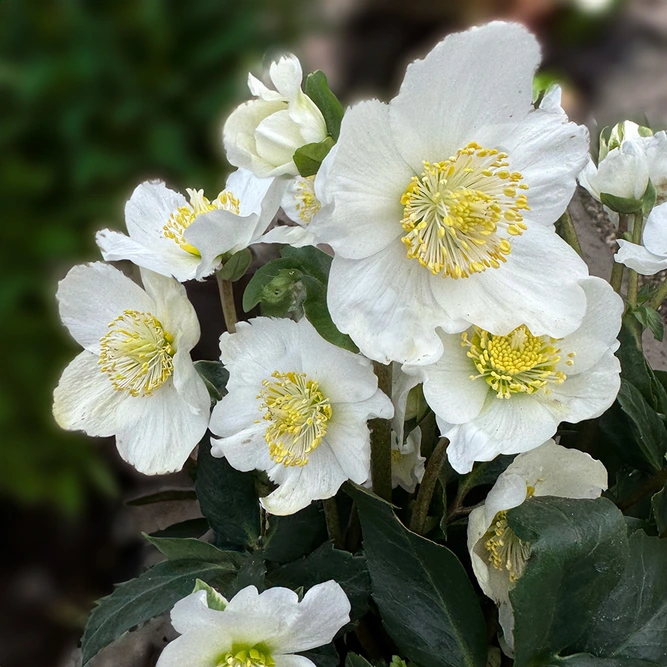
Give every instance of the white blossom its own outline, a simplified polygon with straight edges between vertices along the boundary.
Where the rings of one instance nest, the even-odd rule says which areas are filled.
[[[653,275],[667,268],[667,202],[654,207],[648,217],[643,232],[642,246],[622,239],[618,240],[619,250],[614,257],[615,261],[625,265],[643,275]]]

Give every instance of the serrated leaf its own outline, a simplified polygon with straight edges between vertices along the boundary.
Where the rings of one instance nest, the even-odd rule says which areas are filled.
[[[268,515],[268,528],[264,542],[264,555],[267,560],[279,563],[287,563],[298,559],[306,555],[327,539],[326,525],[321,507],[318,503],[312,503],[308,507],[292,515],[282,516]]]
[[[508,523],[518,537],[530,545],[531,554],[523,573],[509,593],[514,615],[514,646],[516,667],[526,667],[559,654],[580,640],[586,624],[619,580],[628,557],[627,531],[623,515],[608,499],[578,500],[555,497],[532,498],[507,513]]]
[[[169,560],[183,560],[192,559],[205,561],[213,563],[220,562],[233,564],[238,569],[244,562],[244,555],[239,552],[223,551],[211,544],[194,538],[162,538],[142,533],[143,537],[154,546]]]
[[[259,502],[256,494],[254,481],[251,473],[244,473],[236,470],[223,458],[212,457],[209,438],[204,438],[200,444],[197,464],[195,488],[200,504],[201,510],[216,535],[216,545],[223,547],[256,547],[260,531],[260,519]]]
[[[373,597],[380,611],[385,628],[403,655],[420,667],[482,667],[486,666],[487,644],[484,620],[475,592],[461,563],[449,549],[411,532],[397,519],[388,503],[359,488],[351,490],[358,508],[362,526],[363,542],[371,578]]]
[[[199,360],[194,363],[195,368],[204,381],[210,394],[212,399],[217,402],[227,393],[226,387],[229,377],[229,373],[220,361]]]
[[[344,114],[344,110],[340,102],[334,94],[329,88],[326,75],[322,71],[318,70],[309,74],[306,78],[304,86],[304,92],[315,104],[323,115],[329,135],[336,141],[338,140],[342,119]]]
[[[657,341],[662,341],[664,336],[664,324],[660,315],[656,310],[647,306],[639,306],[632,311],[632,313],[637,320],[641,323],[642,327],[650,329]]]
[[[218,277],[223,280],[233,282],[238,280],[245,275],[252,258],[251,252],[247,247],[237,252],[227,259],[218,271]]]
[[[335,142],[331,137],[326,137],[323,141],[315,143],[310,143],[300,147],[293,155],[293,160],[301,176],[306,177],[316,175],[323,160],[329,153]]]

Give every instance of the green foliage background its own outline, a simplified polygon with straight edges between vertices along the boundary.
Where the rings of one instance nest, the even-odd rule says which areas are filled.
[[[0,493],[26,503],[50,502],[73,514],[82,506],[90,487],[112,493],[115,485],[89,438],[60,432],[51,417],[51,393],[60,373],[78,349],[58,322],[54,295],[57,282],[74,263],[98,259],[93,233],[102,226],[121,227],[124,202],[142,179],[160,177],[177,189],[194,186],[218,193],[226,169],[219,135],[222,119],[245,95],[245,73],[257,65],[266,51],[290,45],[303,28],[305,0],[114,0],[47,0],[38,3],[21,0],[0,1],[0,277]]]

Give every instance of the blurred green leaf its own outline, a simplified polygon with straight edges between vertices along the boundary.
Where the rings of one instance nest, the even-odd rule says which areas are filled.
[[[237,281],[246,273],[252,257],[249,249],[245,248],[237,252],[227,259],[218,271],[218,276],[223,280],[232,281]]]

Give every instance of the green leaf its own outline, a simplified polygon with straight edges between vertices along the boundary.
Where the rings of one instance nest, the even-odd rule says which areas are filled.
[[[630,214],[642,210],[642,200],[636,200],[628,198],[619,197],[608,193],[600,193],[600,201],[605,205],[612,210],[622,214]]]
[[[250,250],[247,247],[230,256],[218,271],[218,276],[224,280],[233,282],[239,280],[246,273],[252,257]]]
[[[654,185],[650,179],[646,190],[642,198],[642,213],[645,218],[647,217],[655,205],[657,197],[656,189]]]
[[[168,560],[178,560],[195,559],[213,563],[217,562],[232,563],[238,568],[244,561],[245,555],[239,552],[223,551],[211,544],[194,538],[161,538],[142,533],[143,537],[160,551]]]
[[[318,667],[339,667],[340,663],[339,655],[333,643],[303,652],[300,654],[309,659]]]
[[[531,554],[524,571],[509,594],[515,620],[514,633],[515,667],[543,664],[544,659],[559,653],[576,643],[581,637],[586,624],[621,577],[628,554],[626,525],[622,513],[608,499],[578,500],[556,497],[542,497],[530,499],[508,513],[508,523],[517,536],[531,546]]]
[[[317,584],[333,579],[342,587],[349,599],[352,607],[351,616],[354,620],[367,612],[370,595],[370,582],[366,565],[366,559],[362,556],[355,556],[348,552],[335,549],[331,542],[327,542],[306,557],[275,569],[267,576],[272,586],[283,586],[293,589],[302,586],[307,589]]]
[[[338,140],[342,119],[344,114],[344,110],[340,102],[334,94],[329,88],[326,75],[322,71],[318,70],[309,74],[306,78],[304,86],[304,92],[315,104],[321,112],[324,118],[329,135],[336,141]]]
[[[647,306],[640,306],[632,311],[633,316],[641,323],[643,327],[651,330],[656,340],[662,341],[664,336],[664,324],[660,315],[655,309]]]
[[[487,644],[484,620],[475,592],[462,565],[450,550],[411,532],[399,522],[388,503],[357,487],[352,492],[359,511],[363,534],[363,542],[371,578],[373,598],[378,605],[385,628],[403,655],[420,667],[485,667],[487,654]]]
[[[209,439],[205,437],[200,443],[196,473],[195,488],[203,514],[216,534],[216,544],[222,547],[230,546],[255,548],[260,532],[260,519],[259,504],[252,474],[237,471],[223,458],[212,457]]]
[[[657,527],[658,533],[660,537],[667,537],[667,483],[661,491],[653,495],[651,501],[652,513]]]
[[[332,256],[313,246],[305,246],[300,248],[296,248],[286,244],[281,250],[281,257],[284,259],[289,259],[299,263],[296,264],[302,271],[323,283],[327,283],[331,265],[333,259]]]
[[[345,667],[372,667],[371,663],[368,662],[364,657],[354,653],[349,653],[346,658]]]
[[[593,615],[577,649],[605,658],[646,660],[662,666],[667,665],[667,570],[667,540],[648,536],[639,530],[629,538],[630,557],[627,562],[622,578],[607,597],[597,613]]]
[[[227,593],[230,598],[243,589],[249,586],[254,586],[261,592],[265,590],[265,585],[266,565],[263,557],[259,551],[253,554],[245,557],[236,577],[236,578],[228,588]]]
[[[323,141],[315,143],[310,143],[300,147],[293,155],[294,162],[301,176],[306,177],[316,175],[322,162],[333,146],[335,142],[331,137],[327,137]]]
[[[200,590],[205,590],[207,598],[207,606],[211,609],[223,611],[227,608],[227,600],[216,590],[200,579],[197,578],[193,592],[197,592]]]
[[[259,268],[252,277],[245,289],[242,303],[244,311],[248,312],[259,304],[284,308],[283,315],[287,313],[294,299],[295,288],[299,283],[302,273],[300,269],[301,265],[297,260],[290,258],[280,258],[272,261]]]
[[[326,525],[321,507],[318,503],[312,503],[308,507],[292,515],[282,516],[268,515],[268,528],[264,543],[264,554],[266,559],[278,563],[288,563],[304,556],[327,539]]]
[[[211,528],[205,518],[194,518],[173,524],[161,530],[159,530],[151,534],[151,537],[160,538],[199,538]]]
[[[217,402],[227,393],[226,387],[229,377],[229,373],[220,361],[199,360],[194,363],[195,368],[204,381],[211,397],[213,401]]]
[[[599,658],[587,653],[579,653],[565,658],[555,659],[548,663],[549,667],[645,667],[658,667],[657,663],[640,660],[620,658]]]
[[[158,563],[137,578],[117,586],[113,593],[100,600],[88,619],[82,640],[83,662],[85,667],[96,654],[131,628],[171,609],[175,603],[191,593],[198,579],[220,588],[230,583],[236,574],[237,566],[235,561],[226,562],[222,561],[212,563],[199,560],[178,560]]]
[[[171,489],[150,494],[129,500],[125,504],[129,506],[142,506],[156,503],[174,501],[179,501],[196,500],[196,495],[193,489]]]

